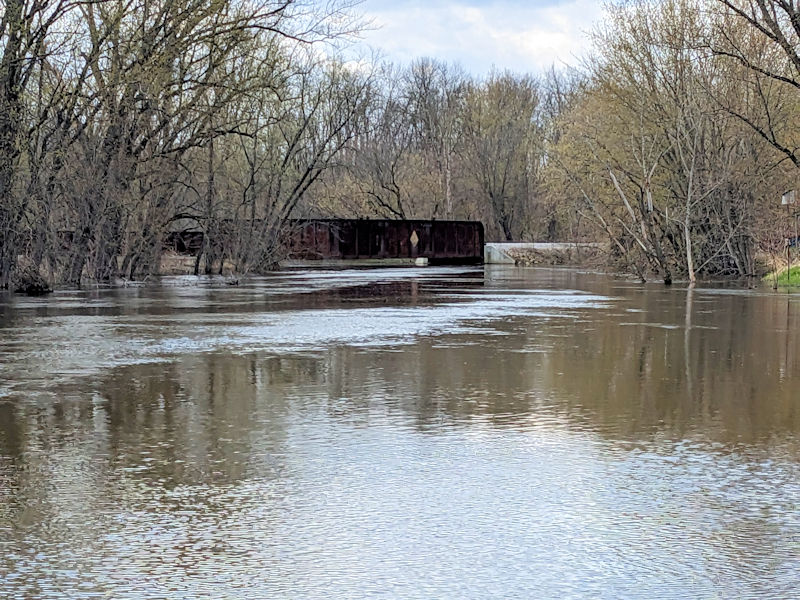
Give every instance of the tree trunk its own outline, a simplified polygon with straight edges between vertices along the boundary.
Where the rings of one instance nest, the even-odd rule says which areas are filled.
[[[686,219],[683,224],[685,243],[687,270],[690,283],[694,284],[696,281],[696,277],[694,267],[693,258],[692,241],[691,234],[688,222],[688,213]]]
[[[90,232],[88,227],[83,229],[78,239],[75,240],[72,246],[72,251],[68,269],[65,278],[66,283],[80,286],[83,270],[86,262],[90,237]]]
[[[445,206],[446,216],[449,220],[453,218],[452,193],[452,173],[451,160],[449,154],[445,156]]]
[[[12,274],[16,265],[20,208],[17,204],[13,189],[17,159],[19,155],[19,135],[21,108],[20,76],[23,65],[20,55],[22,44],[23,0],[8,0],[6,4],[6,14],[3,19],[8,30],[3,32],[5,44],[0,62],[0,289],[6,289],[10,286]]]
[[[212,240],[211,231],[214,221],[214,172],[213,168],[214,162],[214,143],[212,138],[209,142],[208,148],[207,169],[206,209],[207,225],[205,229],[204,244],[206,259],[204,272],[207,276],[213,273],[213,262],[216,252],[212,251],[213,244],[217,243],[216,234]],[[214,227],[215,231],[218,228]]]
[[[506,242],[513,242],[513,236],[510,225],[510,218],[508,214],[503,214],[499,220]]]
[[[647,206],[640,195],[640,209],[645,216],[643,220],[647,230],[648,237],[656,258],[659,267],[660,273],[665,285],[671,285],[672,281],[672,275],[659,238],[656,233],[654,225],[653,207],[652,196],[650,191],[648,181],[646,194],[647,200]]]

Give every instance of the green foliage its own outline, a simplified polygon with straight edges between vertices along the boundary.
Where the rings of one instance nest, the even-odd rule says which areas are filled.
[[[789,288],[800,287],[800,266],[794,266],[789,269],[782,269],[768,274],[763,277],[762,281],[771,285],[776,285],[781,288]]]

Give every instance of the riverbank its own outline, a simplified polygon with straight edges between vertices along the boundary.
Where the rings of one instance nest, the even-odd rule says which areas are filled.
[[[557,266],[582,268],[623,275],[618,266],[610,260],[607,245],[598,243],[508,243],[490,242],[485,244],[484,265],[540,266],[545,267]],[[302,268],[311,269],[326,269],[408,267],[420,266],[411,259],[362,259],[358,260],[323,260],[309,261],[283,260],[276,265],[277,270]],[[739,280],[751,287],[760,281],[761,285],[776,288],[800,288],[800,265],[793,268],[787,280],[786,268],[778,269],[776,285],[774,267],[768,274],[764,275],[769,269],[769,262],[764,256],[757,260],[759,267],[755,276]],[[197,259],[194,255],[167,250],[162,255],[157,272],[153,273],[153,277],[194,275]],[[58,285],[59,277],[46,268],[38,268],[21,256],[20,263],[26,265],[26,269],[40,273],[40,278],[48,290],[74,286]],[[222,266],[218,261],[212,264],[211,273],[236,281],[247,276],[237,272],[233,262],[226,260]],[[121,277],[110,281],[101,283],[86,279],[82,286],[95,287],[129,287],[133,282]],[[37,287],[29,289],[15,284],[12,290],[18,293],[32,295],[40,294]],[[199,273],[205,273],[205,261],[200,260]],[[737,279],[721,279],[716,281],[733,282]]]
[[[800,287],[800,266],[795,266],[788,270],[785,268],[777,271],[773,271],[769,273],[762,278],[762,281],[771,285],[775,288],[784,287],[784,288],[789,287],[789,288]]]

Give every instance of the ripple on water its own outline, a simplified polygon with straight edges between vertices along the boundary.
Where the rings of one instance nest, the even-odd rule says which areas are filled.
[[[310,305],[307,293],[375,280],[375,273],[293,274],[232,292],[231,307],[215,288],[140,290],[135,311],[118,298],[107,314],[81,313],[72,294],[68,314],[47,314],[46,303],[15,312],[0,341],[0,374],[12,380],[11,393],[0,400],[0,598],[563,598],[797,598],[800,563],[800,472],[793,388],[798,382],[789,308],[758,295],[751,313],[735,314],[743,329],[732,333],[727,314],[711,310],[690,334],[675,336],[662,325],[685,324],[687,305],[675,292],[599,283],[582,290],[541,289],[541,280],[523,269],[485,289],[447,288],[455,270],[380,275],[429,282],[425,299],[369,305],[333,297]],[[759,353],[759,368],[744,372],[742,343]],[[292,299],[278,311],[262,302],[268,294]],[[621,327],[635,317],[628,304],[642,315],[643,327]],[[774,344],[775,322],[784,324],[782,343]],[[558,271],[547,271],[547,286],[560,282]],[[759,343],[761,332],[770,331],[769,345]],[[768,371],[780,363],[781,379]]]
[[[553,417],[524,432],[473,423],[469,428],[446,429],[434,435],[409,429],[408,424],[390,418],[367,428],[335,425],[312,413],[310,422],[296,424],[285,441],[281,476],[171,486],[124,472],[115,471],[103,492],[77,488],[57,499],[62,507],[91,500],[92,511],[62,515],[59,534],[15,547],[0,564],[13,565],[3,581],[17,597],[61,591],[76,599],[101,594],[134,598],[223,596],[319,598],[365,596],[416,598],[436,597],[632,597],[791,597],[790,580],[798,565],[796,541],[781,537],[800,526],[796,512],[797,482],[790,479],[793,469],[780,461],[743,464],[740,457],[716,453],[699,444],[694,447],[661,446],[623,454],[590,434],[572,431]],[[749,507],[732,520],[723,507]],[[770,531],[782,522],[785,533]]]

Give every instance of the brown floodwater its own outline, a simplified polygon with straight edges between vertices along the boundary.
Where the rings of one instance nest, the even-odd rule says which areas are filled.
[[[232,287],[217,279],[169,278],[142,287],[60,292],[48,298],[0,297],[0,598],[776,598],[800,598],[800,295],[719,285],[650,286],[576,270],[487,267],[284,272]]]

